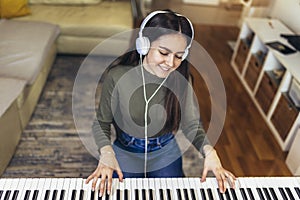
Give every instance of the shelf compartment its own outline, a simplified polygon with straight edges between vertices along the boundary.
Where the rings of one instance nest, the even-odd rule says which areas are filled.
[[[241,71],[242,73],[243,68],[247,58],[254,36],[254,33],[250,31],[250,33],[249,31],[245,37],[240,39],[239,45],[238,47],[236,56],[234,61],[240,73]]]
[[[267,114],[277,91],[278,90],[281,79],[281,78],[276,77],[273,73],[273,71],[265,71],[262,79],[258,88],[258,90],[255,96],[256,99],[265,114]]]
[[[294,106],[290,98],[289,98],[287,93],[282,93],[280,97],[280,99],[276,108],[271,118],[271,120],[273,124],[276,128],[282,140],[285,141],[289,133],[291,128],[297,117],[299,112],[298,108]]]
[[[245,76],[245,79],[249,87],[250,87],[253,91],[258,79],[258,77],[262,69],[266,55],[267,54],[262,51],[258,51],[257,53],[251,54],[251,57],[249,62],[247,68]]]

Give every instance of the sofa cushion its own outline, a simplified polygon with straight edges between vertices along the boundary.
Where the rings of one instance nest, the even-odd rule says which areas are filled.
[[[44,60],[52,45],[55,41],[59,33],[59,29],[58,26],[47,23],[37,22],[32,22],[9,20],[0,20],[0,76],[5,77],[11,77],[18,78],[24,80],[29,84],[33,83],[37,75],[41,69],[43,61]]]
[[[0,18],[10,18],[22,16],[30,14],[30,10],[27,3],[28,3],[27,0],[0,0]]]
[[[17,98],[21,93],[23,89],[26,84],[26,81],[22,80],[15,79],[9,78],[0,77],[0,92],[1,96],[0,101],[0,118],[10,106]]]
[[[130,30],[133,26],[133,22],[131,10],[131,6],[130,1],[104,1],[98,4],[90,6],[80,6],[62,5],[58,6],[52,5],[31,5],[30,7],[33,15],[26,16],[17,19],[20,20],[30,20],[43,21],[59,25],[61,30],[61,35],[92,37],[98,37],[107,38],[115,34],[122,32],[126,30]]]
[[[32,4],[80,4],[78,5],[87,4],[95,4],[100,2],[103,0],[30,0],[28,1]]]

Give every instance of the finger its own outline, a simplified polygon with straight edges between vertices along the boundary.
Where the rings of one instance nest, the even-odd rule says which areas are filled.
[[[225,173],[225,174],[228,180],[230,187],[235,188],[235,182],[236,178],[232,173],[228,172]]]
[[[85,183],[88,184],[93,177],[93,175],[91,175],[86,179]]]
[[[123,174],[121,170],[119,169],[116,171],[119,178],[119,181],[122,182],[123,180]]]
[[[204,182],[205,181],[207,176],[208,170],[207,168],[204,168],[201,179],[201,182]]]
[[[105,185],[106,181],[106,176],[101,176],[100,182],[99,193],[99,197],[102,197],[103,196],[106,184]]]
[[[217,179],[219,188],[221,193],[224,193],[226,189],[226,187],[225,183],[226,179],[225,175],[221,174]]]
[[[92,187],[92,191],[95,191],[96,186],[98,179],[98,177],[96,176],[93,177]]]
[[[106,188],[106,192],[109,196],[110,195],[112,187],[112,175],[109,175],[107,179],[107,183],[106,181],[107,185]]]

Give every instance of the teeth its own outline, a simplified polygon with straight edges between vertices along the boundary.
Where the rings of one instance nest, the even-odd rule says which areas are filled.
[[[162,67],[161,65],[161,67],[164,71],[168,71],[169,69],[170,68]]]

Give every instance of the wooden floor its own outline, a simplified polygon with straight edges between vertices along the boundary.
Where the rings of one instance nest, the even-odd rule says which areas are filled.
[[[269,129],[245,90],[231,66],[230,62],[232,51],[227,43],[228,40],[235,40],[239,31],[237,27],[213,26],[204,26],[196,25],[195,30],[196,34],[195,39],[204,47],[218,67],[225,85],[227,104],[225,123],[222,133],[215,147],[225,167],[233,172],[238,176],[289,176],[292,175],[285,164],[286,154],[280,148]],[[192,70],[194,81],[195,90],[199,100],[202,119],[205,127],[207,128],[210,122],[211,110],[208,90],[201,76],[196,70]]]

